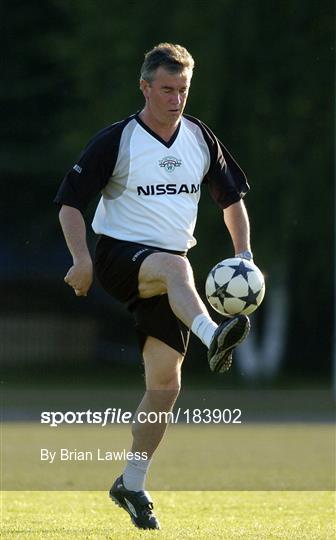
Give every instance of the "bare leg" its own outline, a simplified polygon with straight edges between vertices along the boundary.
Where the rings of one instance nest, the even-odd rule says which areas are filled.
[[[232,361],[232,352],[247,336],[250,326],[249,319],[244,315],[238,315],[230,319],[226,317],[219,326],[212,320],[204,304],[196,291],[192,270],[189,261],[184,257],[177,255],[165,253],[152,253],[142,263],[139,273],[139,298],[149,298],[153,296],[167,293],[171,308],[174,313],[208,348],[208,359],[211,370],[223,373],[230,368]]]
[[[158,413],[171,411],[180,391],[181,377],[181,367],[183,360],[183,356],[179,353],[164,343],[153,337],[148,337],[144,349],[143,354],[145,366],[146,391],[142,400],[137,410],[136,414],[153,412]],[[133,443],[132,448],[132,452],[146,452],[149,458],[151,457],[162,439],[168,424],[163,417],[161,422],[150,423],[146,422],[143,423],[138,421],[132,425]]]
[[[192,269],[188,260],[181,256],[165,253],[153,253],[144,260],[140,268],[139,275],[139,294],[141,298],[148,298],[153,296],[167,293],[171,307],[175,315],[185,324],[190,328],[194,319],[198,315],[203,314],[209,317],[207,309],[199,296],[195,286]]]
[[[162,438],[167,426],[167,422],[143,423],[138,421],[132,424],[133,443],[132,448],[133,453],[137,452],[146,453],[148,458],[128,460],[122,476],[116,479],[110,491],[110,496],[116,503],[127,511],[135,525],[143,529],[160,529],[160,525],[153,511],[153,503],[149,495],[145,490],[145,484],[146,476],[152,455]],[[145,366],[146,392],[138,408],[137,413],[157,413],[171,411],[179,392],[180,386],[180,370],[183,359],[182,355],[164,343],[153,337],[147,337],[143,353]]]

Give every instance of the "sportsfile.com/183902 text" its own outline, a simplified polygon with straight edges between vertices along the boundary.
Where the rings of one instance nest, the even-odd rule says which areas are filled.
[[[85,411],[43,411],[41,414],[41,424],[45,424],[51,427],[57,427],[63,424],[89,424],[98,425],[102,427],[113,424],[150,423],[150,424],[161,423],[169,423],[176,424],[180,422],[190,424],[242,424],[242,411],[238,408],[231,409],[227,408],[223,409],[216,408],[212,409],[206,408],[202,409],[196,408],[195,409],[178,407],[175,411],[153,411],[134,413],[117,408],[108,408],[103,411],[93,411],[89,409]]]

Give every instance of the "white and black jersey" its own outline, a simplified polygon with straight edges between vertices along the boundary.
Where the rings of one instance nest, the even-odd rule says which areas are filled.
[[[199,120],[188,115],[183,115],[177,129],[169,142],[164,141],[141,121],[139,115],[135,114],[102,130],[90,141],[77,162],[64,179],[54,201],[59,205],[65,204],[83,211],[92,198],[98,193],[102,195],[96,210],[92,225],[96,233],[122,240],[144,244],[170,250],[185,251],[195,245],[194,231],[202,183],[206,183],[214,200],[223,209],[241,199],[247,192],[249,188],[245,175],[226,149],[206,125]]]

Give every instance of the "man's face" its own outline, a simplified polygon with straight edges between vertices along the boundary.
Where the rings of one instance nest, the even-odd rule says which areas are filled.
[[[159,67],[152,82],[141,81],[141,88],[146,99],[146,107],[148,111],[158,123],[168,125],[176,125],[179,121],[185,107],[188,95],[192,74],[191,70],[185,70],[179,73],[172,74],[162,67]]]

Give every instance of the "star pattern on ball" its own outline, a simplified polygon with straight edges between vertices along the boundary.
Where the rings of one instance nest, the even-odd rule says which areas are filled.
[[[222,301],[222,302],[227,298],[234,298],[234,295],[230,294],[227,290],[228,287],[230,283],[230,281],[229,281],[221,286],[215,282],[216,288],[216,292],[215,296],[220,298]]]
[[[242,313],[248,309],[249,314],[256,309],[262,301],[264,293],[264,285],[262,277],[258,273],[258,269],[252,265],[247,261],[231,258],[218,263],[209,273],[206,285],[206,291],[207,297],[212,307],[220,313],[227,313],[231,315],[235,314]],[[251,280],[251,285],[248,281]]]
[[[240,265],[230,265],[229,267],[235,270],[235,271],[231,278],[232,279],[237,276],[243,276],[247,281],[248,279],[248,274],[249,272],[253,272],[253,269],[248,267],[247,264],[246,266],[242,260],[239,264]]]
[[[258,305],[257,298],[260,292],[260,291],[255,292],[250,288],[252,287],[248,286],[248,292],[247,296],[241,297],[239,297],[239,299],[245,301],[247,305]]]
[[[215,282],[215,276],[218,270],[219,269],[227,266],[224,264],[219,263],[212,269],[211,274]]]

